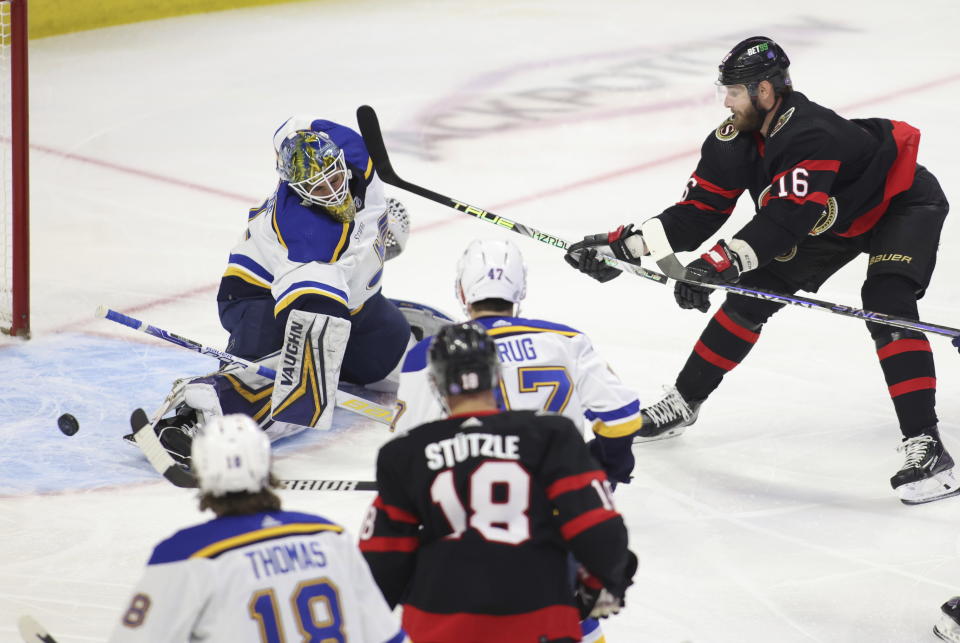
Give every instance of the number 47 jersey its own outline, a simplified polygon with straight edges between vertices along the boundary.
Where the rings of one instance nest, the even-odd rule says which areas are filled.
[[[564,416],[523,411],[474,413],[421,425],[383,445],[377,461],[378,494],[360,532],[360,547],[390,606],[403,601],[403,625],[412,640],[439,643],[543,641],[567,638],[580,641],[580,626],[569,572],[568,551],[615,596],[622,597],[629,580],[626,528],[610,497],[606,476],[591,457],[576,427]]]
[[[635,391],[626,386],[613,372],[585,334],[567,326],[541,320],[500,316],[488,316],[475,319],[495,340],[501,368],[501,381],[498,393],[504,410],[541,410],[566,415],[579,428],[585,419],[591,423],[594,434],[603,438],[619,438],[631,435],[640,428],[639,401]],[[395,428],[402,431],[443,416],[443,411],[430,386],[427,375],[427,354],[430,341],[428,337],[412,348],[404,361],[398,394],[399,413]]]

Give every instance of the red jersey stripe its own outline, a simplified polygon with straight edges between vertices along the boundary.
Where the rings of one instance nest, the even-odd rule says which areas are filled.
[[[739,338],[752,344],[756,343],[760,336],[758,333],[748,330],[731,319],[721,307],[713,318],[725,329]]]
[[[373,503],[374,507],[384,511],[391,520],[415,525],[419,525],[421,521],[417,516],[403,509],[384,503],[381,497],[378,495]]]
[[[359,544],[360,550],[364,552],[412,552],[419,548],[419,539],[415,537],[373,537],[368,539],[360,539]]]
[[[871,229],[886,211],[892,198],[898,194],[909,189],[913,182],[920,138],[920,131],[906,123],[898,121],[891,121],[893,128],[892,134],[898,150],[898,155],[886,177],[882,202],[853,221],[847,231],[835,234],[842,237],[854,237],[864,233]]]
[[[890,343],[879,349],[877,353],[880,360],[883,360],[889,357],[906,352],[919,351],[932,352],[929,341],[925,339],[901,339]]]
[[[936,389],[936,378],[930,377],[921,377],[904,381],[889,387],[890,396],[893,398],[909,393],[921,390],[932,389]]]
[[[412,641],[428,641],[432,643],[463,643],[468,635],[470,641],[527,641],[552,640],[566,638],[579,641],[581,635],[577,609],[569,605],[555,605],[520,614],[493,615],[460,612],[456,613],[434,613],[421,610],[409,604],[403,604],[403,627]]]
[[[694,173],[692,176],[697,182],[697,187],[701,187],[709,192],[717,194],[726,198],[734,199],[738,198],[743,191],[743,189],[725,189],[710,182]]]
[[[586,530],[596,525],[612,518],[618,517],[620,513],[600,507],[581,514],[575,518],[565,523],[561,527],[561,535],[565,540],[569,540]]]
[[[606,474],[601,470],[596,470],[576,475],[561,478],[552,483],[546,490],[546,495],[551,500],[562,494],[588,486],[594,480],[602,481],[606,479]]]
[[[676,205],[691,205],[700,210],[711,212],[715,212],[727,215],[732,213],[734,206],[723,210],[719,210],[714,207],[700,201],[694,200],[686,200],[677,203]]]
[[[702,341],[698,341],[693,350],[702,358],[708,362],[726,371],[730,371],[738,365],[738,363],[722,357],[714,352],[705,345]]]
[[[822,206],[825,206],[830,196],[823,192],[813,192],[804,197],[800,197],[790,194],[786,196],[778,196],[770,195],[764,205],[776,199],[784,199],[802,205],[808,202],[816,203]]]
[[[811,171],[829,171],[837,174],[841,164],[839,160],[806,160],[798,163],[794,166],[774,176],[770,184],[776,183],[783,176],[792,172],[799,167]]]

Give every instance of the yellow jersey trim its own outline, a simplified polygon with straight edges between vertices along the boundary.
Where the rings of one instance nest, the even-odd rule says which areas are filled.
[[[239,278],[248,283],[269,290],[272,285],[268,283],[248,272],[235,266],[228,267],[223,276],[228,277],[234,276]]]
[[[324,531],[342,532],[343,528],[337,525],[329,524],[316,524],[294,523],[249,532],[213,543],[192,554],[189,558],[207,558],[212,557],[231,549],[273,538],[289,535],[318,533]]]
[[[609,438],[618,438],[630,435],[642,427],[642,419],[638,417],[623,423],[610,425],[598,420],[593,425],[593,432],[597,435]]]
[[[321,289],[315,288],[302,288],[291,292],[275,304],[275,316],[280,314],[283,310],[299,297],[305,294],[318,294],[333,299],[346,307],[347,301],[336,295]]]
[[[346,246],[349,236],[350,224],[342,224],[342,230],[340,239],[333,252],[329,263],[334,263],[339,260],[341,254]]]
[[[533,332],[546,332],[558,334],[569,337],[573,337],[582,334],[575,331],[565,331],[552,329],[540,328],[529,326],[503,326],[487,330],[487,335],[495,336],[510,333]]]

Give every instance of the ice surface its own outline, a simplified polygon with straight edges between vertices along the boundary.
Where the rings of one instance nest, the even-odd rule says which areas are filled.
[[[92,317],[101,302],[215,347],[225,343],[213,300],[227,253],[242,229],[246,208],[257,205],[274,187],[272,132],[288,115],[305,112],[348,123],[363,102],[377,108],[397,170],[404,178],[572,240],[655,214],[679,197],[705,135],[725,117],[712,99],[714,67],[731,43],[761,32],[778,39],[793,59],[793,79],[805,93],[849,116],[889,115],[923,130],[920,158],[952,197],[960,180],[955,109],[960,94],[960,50],[954,46],[960,13],[956,2],[811,2],[750,7],[696,0],[668,5],[626,1],[421,2],[310,2],[171,19],[31,42],[33,341],[0,340],[0,366],[9,377],[0,397],[0,641],[15,641],[17,616],[30,612],[63,642],[102,640],[113,626],[155,542],[202,518],[190,492],[168,486],[121,438],[133,407],[156,408],[174,377],[211,370],[213,362]],[[783,311],[769,324],[751,357],[702,408],[701,419],[680,438],[638,446],[636,479],[615,494],[642,563],[624,613],[604,623],[609,643],[912,642],[929,640],[940,603],[960,591],[960,498],[911,508],[898,503],[886,481],[902,463],[895,420],[871,342],[858,321],[796,308]],[[603,287],[570,271],[556,251],[394,189],[413,217],[413,234],[406,253],[386,266],[385,293],[453,311],[452,270],[461,251],[473,237],[510,238],[521,244],[531,271],[525,314],[566,323],[588,332],[619,374],[650,401],[680,368],[707,317],[675,308],[669,289],[625,276]],[[376,447],[390,436],[381,426],[340,417],[331,433],[305,433],[278,445],[278,473],[285,478],[371,478]],[[938,271],[920,310],[923,320],[960,327],[959,229],[950,216],[944,229]],[[960,357],[944,338],[934,338],[942,433],[960,456]],[[372,493],[284,492],[287,507],[324,514],[356,532]],[[829,282],[817,297],[857,306],[865,259],[858,259]],[[82,424],[73,438],[57,431],[55,417],[69,410]],[[751,212],[745,200],[722,234],[728,237]]]

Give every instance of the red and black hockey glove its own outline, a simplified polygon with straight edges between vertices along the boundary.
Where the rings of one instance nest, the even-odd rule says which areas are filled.
[[[635,253],[631,251],[630,246],[638,249],[643,247],[642,237],[639,230],[634,230],[633,224],[619,227],[611,232],[585,236],[582,241],[572,244],[568,249],[564,258],[569,265],[602,283],[606,282],[620,275],[621,270],[606,265],[598,256],[597,249],[607,246],[616,258],[639,266],[642,252]],[[631,237],[638,237],[630,241],[629,247],[627,240]],[[579,251],[579,255],[572,254]]]
[[[612,592],[604,588],[600,580],[594,576],[582,566],[578,567],[575,595],[581,621],[590,618],[606,618],[619,612],[625,605],[624,596],[627,588],[633,584],[633,577],[638,567],[638,559],[632,551],[627,550],[627,556],[623,577],[619,589]]]
[[[685,279],[705,284],[723,284],[736,283],[740,276],[742,268],[740,259],[736,252],[732,251],[724,240],[719,240],[715,246],[687,266],[685,270]],[[675,298],[679,306],[684,309],[697,309],[704,313],[708,312],[710,306],[709,297],[713,289],[692,283],[677,281],[675,288]]]

